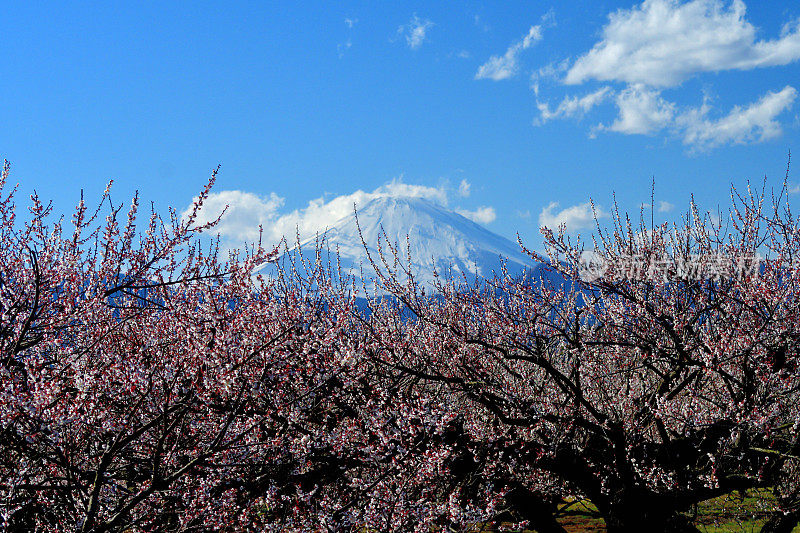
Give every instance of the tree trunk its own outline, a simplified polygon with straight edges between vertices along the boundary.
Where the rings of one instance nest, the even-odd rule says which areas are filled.
[[[700,530],[695,527],[687,517],[676,514],[666,519],[656,519],[646,516],[613,516],[605,518],[608,533],[639,533],[643,532],[654,533],[700,533]]]
[[[637,533],[641,532],[654,533],[700,533],[689,518],[678,513],[677,509],[665,507],[664,502],[647,498],[636,498],[626,497],[624,503],[612,505],[607,509],[600,509],[606,525],[608,533]]]
[[[538,533],[566,533],[565,529],[559,524],[555,518],[555,513],[557,510],[557,502],[543,497],[534,493],[526,488],[518,487],[509,492],[504,499],[521,519],[529,521],[529,527]]]
[[[760,533],[790,533],[798,524],[798,514],[794,513],[785,514],[783,513],[776,513],[770,517],[768,521],[761,527]]]

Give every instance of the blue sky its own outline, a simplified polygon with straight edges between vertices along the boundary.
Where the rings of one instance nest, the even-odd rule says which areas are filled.
[[[539,225],[566,222],[572,232],[586,226],[588,197],[607,213],[614,192],[622,210],[636,211],[650,196],[651,177],[656,176],[657,219],[671,219],[686,208],[691,193],[708,210],[729,205],[729,187],[767,176],[775,186],[782,181],[789,150],[800,151],[800,5],[795,2],[754,2],[649,0],[643,3],[594,1],[466,3],[401,2],[199,3],[188,9],[179,3],[10,3],[3,11],[0,155],[12,161],[13,179],[27,196],[34,188],[60,212],[69,213],[84,188],[88,198],[98,198],[109,178],[115,179],[114,198],[123,202],[138,188],[143,201],[185,209],[218,162],[223,166],[210,207],[229,205],[230,216],[221,229],[229,240],[248,238],[260,222],[270,239],[299,225],[306,234],[346,213],[353,203],[375,195],[412,194],[444,203],[512,239],[516,232],[535,247],[540,246]]]

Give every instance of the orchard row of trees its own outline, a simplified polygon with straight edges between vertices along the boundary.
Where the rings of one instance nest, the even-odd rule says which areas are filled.
[[[780,507],[762,531],[789,532],[800,518],[800,378],[797,365],[800,334],[800,232],[784,196],[733,195],[730,225],[722,228],[692,208],[680,226],[634,224],[618,214],[610,231],[598,231],[591,250],[606,268],[602,276],[582,277],[583,249],[562,233],[545,232],[548,265],[565,283],[502,276],[470,285],[442,282],[435,292],[416,285],[412,276],[396,276],[394,257],[372,257],[381,290],[393,297],[370,297],[368,313],[357,304],[358,286],[345,284],[317,252],[303,269],[290,269],[267,279],[253,273],[277,254],[259,247],[223,259],[214,245],[202,247],[198,234],[212,227],[195,223],[214,180],[213,174],[188,217],[139,216],[138,197],[123,211],[106,192],[97,210],[80,202],[71,221],[54,218],[35,195],[25,220],[18,220],[7,162],[0,180],[0,523],[10,531],[202,531],[219,530],[422,531],[522,525],[543,533],[564,531],[555,518],[559,501],[568,496],[591,499],[612,532],[697,531],[682,512],[698,502],[737,490],[765,488],[775,491]],[[632,258],[700,264],[723,256],[734,265],[758,255],[764,257],[752,271],[732,270],[729,276],[631,275],[618,269]]]

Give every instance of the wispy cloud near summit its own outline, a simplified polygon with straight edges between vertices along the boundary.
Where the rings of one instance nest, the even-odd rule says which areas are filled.
[[[462,180],[456,188],[446,183],[437,187],[406,183],[400,179],[395,179],[369,192],[361,190],[331,198],[320,197],[309,201],[305,207],[288,212],[283,211],[285,200],[273,192],[267,195],[257,195],[250,192],[231,190],[211,193],[200,213],[200,222],[214,220],[225,210],[223,217],[213,231],[223,239],[223,244],[229,247],[240,247],[243,243],[257,241],[259,234],[259,224],[263,229],[264,245],[276,244],[284,237],[291,242],[298,233],[302,241],[331,226],[341,219],[353,214],[354,205],[361,206],[374,199],[384,197],[403,197],[422,198],[444,206],[448,205],[452,197],[466,198],[469,194],[471,185],[467,180]],[[490,223],[496,219],[496,210],[490,206],[480,206],[474,210],[455,207],[456,212],[478,223]],[[187,216],[191,208],[187,208],[181,216]]]
[[[590,202],[575,205],[556,211],[559,206],[559,202],[552,202],[542,210],[538,219],[540,227],[546,227],[555,231],[561,226],[564,225],[567,232],[573,232],[580,229],[591,227],[595,221],[595,216],[599,219],[608,216],[601,208],[595,206],[594,209]]]

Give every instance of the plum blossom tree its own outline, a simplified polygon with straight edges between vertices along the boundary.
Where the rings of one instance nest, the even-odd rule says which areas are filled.
[[[187,219],[172,213],[166,223],[153,211],[144,227],[137,227],[138,199],[134,198],[125,217],[106,191],[97,210],[90,211],[81,200],[69,225],[63,219],[49,222],[49,208],[34,196],[28,221],[17,221],[13,190],[5,190],[10,168],[6,162],[0,182],[0,486],[0,523],[9,530],[66,531],[345,530],[365,525],[382,530],[425,530],[452,522],[452,517],[483,516],[448,499],[447,466],[452,413],[403,375],[362,355],[383,348],[354,308],[352,288],[338,282],[316,255],[302,271],[289,269],[267,279],[253,270],[275,256],[259,247],[221,261],[217,247],[203,248],[196,236],[214,225],[194,223],[214,181],[215,171]]]
[[[264,323],[264,340],[257,344],[241,335],[242,324],[230,318],[239,306],[268,305],[247,296],[249,263],[264,256],[261,250],[241,263],[220,264],[196,247],[181,255],[193,234],[205,228],[193,226],[194,218],[163,222],[153,213],[141,235],[136,233],[137,198],[133,199],[124,224],[119,221],[120,207],[114,208],[107,189],[102,200],[111,206],[104,224],[93,227],[101,211],[89,212],[81,199],[72,221],[72,231],[67,231],[63,219],[48,225],[49,209],[33,196],[30,220],[16,225],[13,189],[0,200],[2,255],[0,273],[2,320],[0,324],[2,457],[2,522],[9,528],[98,531],[130,526],[159,527],[179,522],[190,525],[199,512],[218,514],[222,523],[238,519],[232,506],[225,505],[234,496],[218,483],[227,465],[248,456],[248,445],[257,433],[256,418],[243,415],[251,406],[253,384],[247,378],[264,367],[263,350],[287,337],[287,325],[278,319]],[[5,163],[0,188],[6,185],[10,167]],[[213,182],[213,175],[196,206],[195,213]]]
[[[357,286],[344,280],[320,250],[266,277],[256,269],[277,255],[258,246],[222,259],[216,244],[202,246],[197,236],[214,225],[195,223],[216,171],[185,219],[172,212],[165,222],[154,211],[140,228],[138,197],[124,213],[106,191],[96,211],[80,202],[71,221],[51,220],[49,208],[33,196],[28,220],[18,220],[6,162],[0,180],[0,521],[5,529],[47,531],[349,531],[472,530],[482,525],[526,524],[540,532],[562,532],[557,507],[566,495],[590,498],[611,531],[695,531],[683,511],[696,502],[736,490],[774,489],[781,507],[762,531],[791,531],[800,513],[797,471],[800,456],[798,258],[799,228],[782,195],[765,208],[765,194],[734,195],[729,227],[707,220],[694,207],[680,226],[636,227],[617,212],[611,232],[598,231],[591,251],[598,267],[587,277],[584,249],[562,233],[545,232],[549,257],[531,256],[547,265],[554,275],[522,280],[505,275],[472,285],[442,280],[435,295],[403,271],[399,251],[385,242],[386,257],[372,257],[383,290],[394,297],[370,297],[368,313],[356,305]]]
[[[262,480],[268,468],[291,468],[298,451],[297,425],[291,422],[303,401],[320,383],[297,381],[298,366],[314,367],[314,357],[300,363],[295,356],[304,345],[333,331],[327,328],[336,315],[318,317],[316,304],[269,297],[269,285],[251,278],[252,267],[270,257],[260,248],[240,260],[218,261],[214,248],[204,252],[192,237],[209,226],[194,225],[195,217],[213,182],[213,175],[186,221],[173,214],[166,224],[154,212],[141,232],[137,231],[138,198],[134,198],[123,224],[107,190],[100,205],[108,202],[110,213],[103,224],[96,224],[101,209],[91,213],[81,200],[69,231],[63,220],[48,224],[49,209],[33,196],[30,219],[19,225],[15,217],[14,189],[0,199],[0,309],[0,377],[2,394],[0,401],[0,521],[10,529],[96,531],[142,529],[246,528],[262,519],[271,487]],[[313,381],[325,373],[340,347],[330,346],[318,355],[319,368],[304,375]],[[2,193],[10,170],[6,162],[0,183]]]
[[[695,503],[733,491],[767,487],[779,490],[781,508],[762,531],[790,531],[798,517],[796,465],[800,444],[798,349],[800,314],[797,258],[800,251],[800,232],[784,195],[772,196],[772,206],[765,207],[765,193],[740,195],[733,190],[729,227],[703,216],[694,204],[681,225],[647,226],[642,216],[638,228],[616,210],[611,231],[597,231],[590,256],[600,268],[587,276],[586,248],[563,233],[544,229],[548,257],[530,253],[562,278],[559,284],[552,275],[520,281],[505,275],[488,284],[440,283],[434,297],[411,281],[400,283],[392,273],[398,253],[386,242],[387,258],[372,258],[384,290],[395,296],[416,320],[398,320],[397,312],[373,313],[373,330],[394,348],[372,356],[418,380],[458,417],[458,445],[454,451],[464,496],[476,485],[503,491],[506,510],[541,531],[562,531],[553,518],[554,501],[568,494],[587,497],[596,505],[610,532],[659,531],[697,531],[682,512]]]

